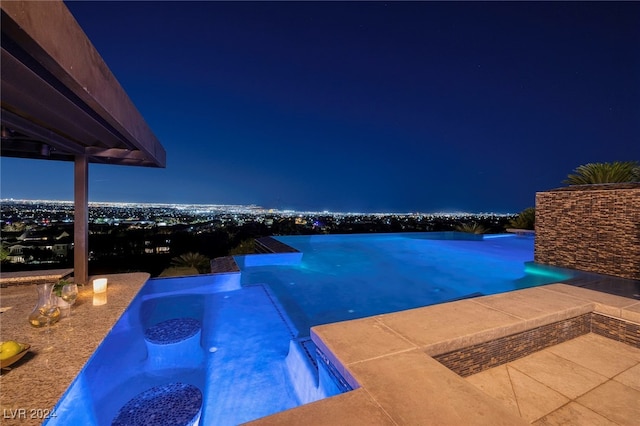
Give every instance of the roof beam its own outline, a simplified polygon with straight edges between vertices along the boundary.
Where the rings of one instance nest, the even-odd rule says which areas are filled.
[[[68,154],[84,154],[85,149],[84,145],[66,138],[43,126],[38,125],[29,120],[3,108],[2,111],[2,124],[11,131],[16,131],[34,140],[43,141],[52,146],[61,153]],[[3,144],[12,142],[3,138],[3,143],[2,149],[6,148]]]
[[[123,149],[114,148],[106,149],[102,149],[95,147],[88,147],[85,151],[87,155],[93,157],[97,157],[107,159],[126,159],[133,160],[146,161],[147,159],[145,154],[141,151],[135,151]]]
[[[124,163],[120,157],[114,157],[114,164],[126,164],[156,167],[166,167],[166,152],[127,95],[62,1],[6,1],[0,3],[2,39],[2,93],[3,125],[5,111],[10,112],[78,145],[74,150],[67,146],[67,152],[72,154],[91,146],[103,149],[115,148],[141,152],[145,155],[135,154],[129,157],[130,161]],[[110,157],[90,157],[89,162],[108,162]],[[39,132],[39,139],[47,133]],[[73,161],[72,155],[64,159]]]

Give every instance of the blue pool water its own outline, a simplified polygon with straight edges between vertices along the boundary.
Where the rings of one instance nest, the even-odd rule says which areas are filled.
[[[47,424],[88,424],[109,425],[127,403],[152,389],[162,389],[178,382],[201,392],[202,406],[200,422],[207,425],[235,425],[344,391],[328,372],[315,363],[313,345],[308,338],[310,326],[418,307],[477,295],[498,293],[562,280],[570,277],[555,270],[527,265],[533,258],[533,238],[508,235],[478,237],[452,233],[413,233],[336,236],[290,236],[277,238],[302,253],[236,256],[241,272],[181,278],[153,279],[147,282],[56,406],[57,416]],[[182,318],[189,329],[189,338],[183,342],[164,346],[145,340],[145,334],[162,335],[156,328]],[[194,322],[201,325],[197,335],[192,334]]]
[[[302,259],[291,264],[243,267],[242,284],[267,283],[274,292],[301,334],[306,335],[311,326],[419,307],[481,294],[488,295],[562,280],[569,277],[555,271],[531,268],[525,272],[525,263],[533,260],[534,238],[507,234],[480,236],[455,233],[407,233],[401,234],[326,235],[320,236],[284,236],[277,239],[303,252]]]

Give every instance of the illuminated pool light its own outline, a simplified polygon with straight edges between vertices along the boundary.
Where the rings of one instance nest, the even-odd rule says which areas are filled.
[[[533,262],[526,262],[524,272],[528,275],[539,276],[547,278],[551,280],[563,281],[573,277],[575,274],[568,270],[555,267],[554,266],[537,264]]]

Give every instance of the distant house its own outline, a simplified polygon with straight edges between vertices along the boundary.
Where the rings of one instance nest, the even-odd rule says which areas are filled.
[[[68,255],[70,250],[73,246],[73,242],[70,236],[65,239],[55,242],[52,246],[52,250],[56,257],[62,258],[66,258]]]
[[[15,244],[9,247],[9,253],[7,257],[7,260],[12,263],[25,263],[24,254],[23,255],[24,249],[29,247],[22,244]]]
[[[47,238],[43,240],[37,239],[30,239],[13,244],[8,246],[9,252],[7,260],[12,263],[37,263],[43,261],[54,261],[58,259],[66,258],[69,254],[70,249],[73,247],[72,237],[67,234],[56,240]]]
[[[18,237],[18,240],[23,241],[47,241],[53,237],[50,230],[46,229],[38,229],[40,230],[32,229],[28,229],[23,234]]]
[[[168,253],[170,252],[170,246],[171,240],[164,238],[159,241],[157,240],[144,240],[144,250],[145,254],[149,254]]]
[[[19,231],[9,231],[5,229],[2,229],[2,231],[0,234],[0,240],[4,242],[15,242],[21,234],[21,232]]]

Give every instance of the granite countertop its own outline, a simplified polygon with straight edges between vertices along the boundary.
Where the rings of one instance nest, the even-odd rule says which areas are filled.
[[[51,327],[48,351],[47,336],[44,328],[33,328],[27,319],[38,299],[35,285],[12,286],[0,289],[0,341],[13,340],[31,345],[28,354],[7,369],[3,369],[0,378],[0,405],[2,424],[41,424],[65,391],[149,277],[148,273],[129,273],[125,274],[104,275],[109,280],[106,294],[107,304],[94,306],[94,297],[92,285],[79,286],[79,296],[71,311],[71,317],[62,319]]]

